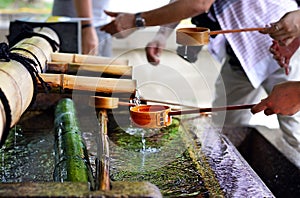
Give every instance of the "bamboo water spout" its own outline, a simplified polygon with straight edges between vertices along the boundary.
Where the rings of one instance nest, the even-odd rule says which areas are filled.
[[[39,73],[45,70],[46,61],[50,61],[50,56],[54,49],[49,40],[59,43],[59,39],[56,33],[52,29],[46,28],[39,28],[34,31],[38,34],[33,34],[32,38],[25,38],[10,48],[10,53],[14,53],[15,56],[18,56],[22,59],[30,60],[39,66],[35,68],[29,68],[18,60],[7,58],[5,61],[1,60],[0,65],[0,144],[2,145],[5,140],[7,134],[10,127],[14,126],[17,123],[21,116],[34,100],[35,92],[35,84],[36,84],[34,75],[31,70],[36,70],[35,72]],[[45,39],[46,36],[50,40]]]

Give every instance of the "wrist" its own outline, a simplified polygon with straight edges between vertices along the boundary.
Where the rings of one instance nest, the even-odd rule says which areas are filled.
[[[93,27],[92,23],[86,23],[81,25],[81,29],[85,29],[91,27]]]

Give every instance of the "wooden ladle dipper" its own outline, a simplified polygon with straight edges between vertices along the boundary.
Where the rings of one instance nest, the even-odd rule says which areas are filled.
[[[242,105],[226,106],[222,107],[206,108],[201,108],[189,110],[185,110],[171,111],[171,109],[169,106],[159,105],[146,105],[134,106],[130,108],[130,113],[131,121],[137,126],[143,128],[160,128],[168,126],[172,123],[172,115],[176,115],[191,114],[209,112],[219,111],[232,110],[236,110],[252,108],[255,104],[245,104],[247,105]]]
[[[210,34],[211,35],[215,35],[219,34],[232,33],[246,32],[253,31],[262,31],[266,29],[267,28],[248,28],[240,29],[224,30],[210,31],[210,29],[209,28],[201,27],[194,27],[192,28],[181,28],[177,29],[176,34],[176,42],[183,45],[190,46],[194,46],[205,45],[209,43]]]

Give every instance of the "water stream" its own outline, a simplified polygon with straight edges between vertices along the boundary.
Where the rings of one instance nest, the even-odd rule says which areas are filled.
[[[206,187],[199,168],[190,155],[191,150],[184,140],[185,133],[179,130],[178,129],[179,120],[174,119],[174,123],[170,126],[162,129],[147,129],[135,128],[131,126],[122,129],[118,128],[110,135],[111,178],[112,180],[121,181],[148,181],[158,186],[165,198],[166,197],[185,197],[208,196],[209,191]],[[206,172],[210,172],[208,168]]]

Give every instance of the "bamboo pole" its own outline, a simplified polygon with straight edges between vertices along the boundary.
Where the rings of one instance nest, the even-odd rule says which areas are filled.
[[[96,137],[97,141],[97,148],[96,171],[96,176],[95,180],[96,186],[96,190],[110,190],[110,186],[109,165],[109,147],[108,128],[107,124],[108,120],[107,109],[110,109],[117,108],[118,98],[103,97],[91,96],[89,102],[89,106],[95,107],[98,111],[97,115],[100,127],[98,136]]]
[[[44,81],[50,84],[50,86],[55,87],[60,87],[63,89],[80,90],[97,92],[106,93],[133,93],[136,88],[136,81],[134,80],[125,79],[103,78],[94,77],[78,76],[63,74],[41,74],[40,76],[42,77]]]
[[[107,133],[107,123],[108,119],[107,114],[107,110],[103,109],[102,108],[99,112],[98,117],[100,124],[100,151],[98,151],[98,162],[99,164],[98,169],[99,173],[99,177],[97,177],[98,190],[110,190],[110,186],[109,167],[109,143]]]
[[[10,60],[9,62],[0,61],[0,89],[2,93],[0,99],[0,139],[2,145],[8,132],[7,129],[15,125],[25,111],[33,100],[34,92],[35,90],[33,80],[28,70],[19,62],[14,60]],[[16,53],[35,61],[38,65],[38,61],[36,59],[40,60],[41,68],[37,68],[40,73],[41,70],[45,70],[45,63],[47,59],[53,51],[52,47],[45,39],[38,36],[33,36],[33,37],[24,39],[17,43],[13,48],[17,48],[11,52]],[[51,39],[59,43],[58,37],[54,31],[48,28],[40,28],[34,30],[41,34],[47,35]]]

